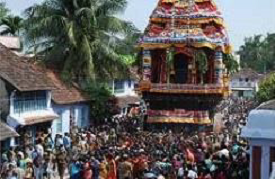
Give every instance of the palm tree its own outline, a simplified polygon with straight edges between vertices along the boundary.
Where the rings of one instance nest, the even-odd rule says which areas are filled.
[[[256,70],[260,72],[263,72],[262,66],[263,68],[264,55],[263,50],[264,52],[264,41],[261,39],[263,38],[262,35],[256,35],[256,36],[248,38],[245,39],[245,44],[241,46],[239,52],[241,59],[241,66],[244,67],[248,67]]]
[[[15,16],[9,15],[9,16],[2,18],[0,22],[0,26],[4,29],[0,32],[0,35],[4,35],[19,36],[20,30],[22,29],[23,25],[23,19],[21,17],[17,16]]]
[[[127,4],[126,0],[46,0],[40,5],[35,5],[27,9],[25,13],[27,17],[26,24],[26,40],[35,51],[35,53],[40,53],[45,55],[45,62],[53,65],[63,71],[64,76],[71,78],[76,77],[77,81],[83,79],[107,79],[115,73],[124,71],[126,67],[116,47],[117,42],[121,41],[121,37],[130,35],[137,30],[131,23],[120,19],[115,15],[124,12]]]

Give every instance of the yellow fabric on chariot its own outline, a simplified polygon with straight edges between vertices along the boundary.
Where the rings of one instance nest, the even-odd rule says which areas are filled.
[[[211,124],[211,120],[208,118],[200,119],[196,118],[192,118],[176,117],[148,117],[147,122],[148,123],[180,123],[197,124]]]
[[[155,93],[179,93],[192,94],[196,93],[194,94],[221,94],[225,93],[225,90],[222,89],[218,90],[184,90],[178,89],[174,90],[172,89],[166,90],[154,89],[150,89],[150,92]]]
[[[173,43],[169,44],[163,43],[143,43],[138,46],[141,48],[145,48],[150,50],[154,49],[163,48],[170,48],[171,46],[176,47],[184,47],[187,45],[185,44],[177,44]],[[213,50],[214,50],[219,46],[216,44],[214,44],[207,42],[203,43],[195,43],[189,44],[192,46],[198,48],[207,47]],[[233,48],[231,47],[233,46],[226,46],[222,48],[222,52],[226,54],[228,54],[232,53]]]
[[[178,0],[162,0],[163,3],[174,3],[180,1]]]

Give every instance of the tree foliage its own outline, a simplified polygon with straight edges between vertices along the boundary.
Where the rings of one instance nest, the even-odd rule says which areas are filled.
[[[5,17],[9,14],[10,10],[6,7],[6,3],[4,2],[0,2],[0,19],[1,19]]]
[[[245,44],[240,47],[239,53],[241,57],[241,66],[243,67],[247,67],[255,70],[261,73],[275,70],[275,33],[273,34],[267,34],[267,36],[257,35],[253,37],[247,38],[245,40]]]
[[[224,63],[226,70],[227,68],[227,73],[230,74],[237,72],[239,68],[239,64],[238,63],[232,54],[223,54],[223,63]]]
[[[268,78],[267,78],[261,83],[259,87],[259,91],[257,93],[257,97],[258,101],[262,103],[263,102],[273,99],[275,99],[275,73],[271,73],[273,74],[270,74]]]
[[[20,31],[23,27],[23,19],[21,17],[17,16],[9,15],[10,16],[3,17],[0,22],[0,26],[4,29],[2,31],[1,29],[0,35],[5,35],[18,36],[20,35]]]
[[[119,113],[118,107],[117,104],[117,99],[113,96],[112,96],[111,92],[108,87],[108,86],[102,83],[97,83],[93,82],[88,84],[85,90],[89,95],[91,99],[91,117],[96,124],[102,124],[102,123],[105,119],[109,119],[114,115]]]
[[[124,39],[119,37],[131,36],[138,30],[129,22],[120,19],[115,15],[124,12],[127,4],[126,0],[46,0],[40,5],[35,5],[26,10],[25,13],[27,18],[26,23],[26,37],[27,41],[34,52],[46,55],[45,62],[60,68],[67,77],[71,78],[75,77],[78,82],[81,79],[107,79],[112,77],[116,73],[121,73],[127,69],[116,45]]]
[[[139,49],[136,48],[136,45],[139,39],[142,35],[143,34],[138,31],[135,31],[137,32],[131,35],[132,36],[127,35],[124,39],[118,42],[117,43],[117,49],[118,53],[122,54],[123,60],[126,64],[128,66],[139,66],[141,58],[139,58]]]

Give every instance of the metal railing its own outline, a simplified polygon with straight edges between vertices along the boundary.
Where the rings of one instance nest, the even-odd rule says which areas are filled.
[[[115,89],[114,92],[116,94],[120,94],[125,92],[125,89]]]
[[[252,88],[256,86],[255,83],[249,82],[231,82],[231,87],[236,88]]]
[[[19,115],[23,113],[33,111],[46,109],[47,107],[47,103],[46,99],[27,100],[16,100],[15,98],[14,103],[14,112],[15,114],[19,114]]]

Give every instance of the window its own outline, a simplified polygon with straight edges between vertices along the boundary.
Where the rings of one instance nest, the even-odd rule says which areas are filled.
[[[87,126],[86,125],[86,109],[84,106],[83,108],[81,108],[80,113],[80,117],[81,123],[80,121],[81,127]]]
[[[241,78],[240,77],[239,82],[242,82],[244,80]]]
[[[55,120],[56,124],[56,133],[62,133],[63,132],[62,129],[62,112],[59,112],[57,113],[59,117]]]
[[[38,110],[42,110],[46,108],[47,106],[46,96],[46,91],[33,91],[29,92],[25,92],[17,93],[14,99],[14,111],[16,114],[20,114],[26,112]]]
[[[128,88],[131,88],[132,84],[132,81],[130,80],[128,80]]]
[[[239,97],[244,97],[244,91],[239,91]]]
[[[115,88],[114,86],[115,90],[114,88],[115,92],[116,93],[124,93],[124,81],[122,80],[118,80],[120,81],[115,81]]]
[[[134,84],[134,88],[139,88],[139,83],[135,82]]]
[[[245,81],[248,82],[249,82],[249,78],[246,78]]]

